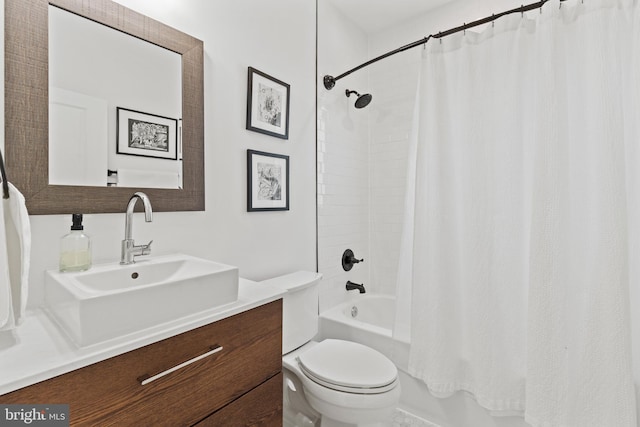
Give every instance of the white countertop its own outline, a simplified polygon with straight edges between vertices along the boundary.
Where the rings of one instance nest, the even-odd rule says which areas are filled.
[[[179,334],[251,309],[279,299],[285,291],[273,287],[244,279],[240,279],[238,301],[211,310],[198,313],[117,338],[82,348],[78,348],[41,308],[29,311],[24,322],[14,331],[0,335],[0,395],[4,394],[109,358]]]

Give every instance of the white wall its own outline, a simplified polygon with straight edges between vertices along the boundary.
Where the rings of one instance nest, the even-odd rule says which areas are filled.
[[[205,101],[205,165],[206,211],[200,212],[155,213],[153,223],[144,223],[142,214],[134,214],[133,236],[139,243],[154,239],[153,250],[156,254],[183,252],[238,266],[242,277],[259,280],[300,269],[316,271],[315,128],[315,5],[313,1],[279,0],[260,2],[245,0],[167,0],[150,2],[146,0],[119,0],[122,4],[203,40],[205,53],[204,73]],[[290,133],[288,141],[245,130],[247,69],[252,66],[291,85]],[[290,156],[290,212],[246,212],[246,149],[256,149]],[[59,238],[70,229],[70,215],[31,216],[32,244],[30,307],[42,303],[44,270],[57,267]],[[124,205],[122,214],[85,215],[85,231],[92,237],[94,260],[98,262],[119,260],[120,242],[124,235]]]
[[[355,90],[361,94],[369,92],[367,73],[356,73],[338,81],[335,87],[329,91],[324,88],[321,80],[325,74],[336,76],[367,59],[367,38],[365,33],[343,15],[329,1],[318,1],[319,30],[318,35],[318,235],[319,271],[324,275],[320,295],[320,309],[323,311],[355,295],[356,291],[347,292],[345,288],[347,280],[364,284],[368,291],[372,291],[370,284],[369,233],[368,122],[369,108],[359,109],[354,108],[355,96],[346,97],[345,89]],[[357,264],[350,272],[344,272],[341,263],[342,254],[348,248],[353,250],[358,259],[364,258],[366,262]]]

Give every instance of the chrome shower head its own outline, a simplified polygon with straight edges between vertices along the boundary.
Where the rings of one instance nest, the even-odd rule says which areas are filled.
[[[360,95],[358,92],[346,89],[345,92],[347,97],[350,97],[351,94],[355,94],[358,98],[355,102],[355,107],[359,109],[366,107],[371,101],[372,99],[372,95],[370,94],[366,94]]]

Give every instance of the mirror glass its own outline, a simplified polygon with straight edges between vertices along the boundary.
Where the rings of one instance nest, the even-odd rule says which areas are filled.
[[[54,185],[132,187],[182,189],[182,55],[49,4],[49,184]]]

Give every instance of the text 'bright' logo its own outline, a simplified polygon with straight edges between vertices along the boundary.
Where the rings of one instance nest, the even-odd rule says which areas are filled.
[[[34,421],[46,421],[47,419],[45,410],[38,411],[34,408],[26,411],[23,409],[17,412],[11,411],[7,408],[5,408],[5,421],[22,421],[26,424],[30,424]]]
[[[0,425],[6,426],[17,425],[52,426],[69,426],[69,405],[0,405],[0,415],[4,416],[4,419],[0,416]]]

